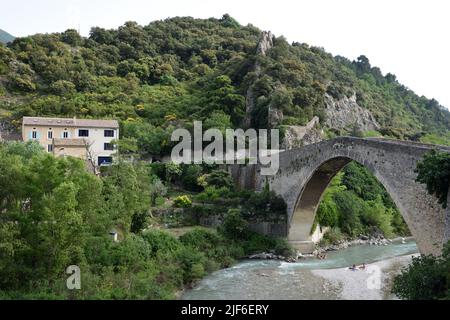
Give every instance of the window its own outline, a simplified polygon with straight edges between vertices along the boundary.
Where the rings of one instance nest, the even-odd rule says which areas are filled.
[[[51,144],[50,143],[47,147],[48,152],[53,152],[53,145]]]
[[[79,129],[78,134],[79,137],[89,137],[89,130],[85,129]]]
[[[104,130],[104,137],[114,137],[114,130]]]
[[[112,162],[112,157],[104,157],[100,156],[99,158],[98,156],[98,165],[102,166],[103,165],[110,165]]]
[[[37,131],[32,131],[32,139],[37,139],[38,134]]]
[[[64,131],[63,134],[63,138],[68,138],[68,131]]]
[[[104,143],[104,150],[114,150],[114,145],[111,143]]]
[[[47,134],[48,138],[48,139],[52,139],[53,137],[53,132],[52,131],[48,131],[48,136]]]

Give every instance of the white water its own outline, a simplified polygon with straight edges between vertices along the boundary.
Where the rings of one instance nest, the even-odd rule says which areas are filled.
[[[290,263],[271,260],[245,260],[230,268],[217,271],[203,279],[193,289],[185,291],[181,299],[191,300],[200,299],[338,299],[342,298],[342,285],[335,281],[330,281],[316,274],[311,270],[341,268],[350,266],[354,264],[371,263],[396,257],[412,254],[418,252],[415,242],[410,240],[405,243],[397,242],[384,246],[372,246],[366,245],[356,246],[333,252],[328,252],[326,260],[310,259],[304,259],[294,263]],[[365,297],[360,298],[371,298],[371,296]]]

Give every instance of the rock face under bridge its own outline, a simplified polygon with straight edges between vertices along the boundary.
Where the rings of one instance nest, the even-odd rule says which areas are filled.
[[[332,178],[348,163],[353,160],[365,166],[382,184],[395,202],[417,242],[420,252],[426,254],[438,254],[441,250],[443,244],[450,239],[450,210],[444,210],[438,203],[436,198],[428,194],[424,185],[415,181],[416,175],[415,170],[418,161],[422,159],[423,155],[433,149],[450,152],[450,148],[410,142],[382,139],[366,139],[350,137],[340,137],[280,153],[280,167],[276,175],[270,176],[261,176],[257,167],[255,176],[251,175],[256,189],[261,190],[267,180],[271,188],[287,202],[288,222],[287,239],[300,250],[306,252],[312,250],[313,245],[310,234],[312,224],[323,193]]]

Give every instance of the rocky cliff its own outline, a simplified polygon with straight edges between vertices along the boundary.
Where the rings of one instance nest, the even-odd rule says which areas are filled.
[[[376,130],[380,129],[380,126],[370,111],[359,106],[356,100],[356,95],[352,95],[351,97],[345,97],[338,100],[327,94],[325,94],[325,110],[326,120],[324,124],[327,127],[339,131],[344,131],[349,132],[355,129],[362,132],[370,130]]]
[[[273,47],[273,43],[274,37],[270,31],[262,31],[259,41],[257,45],[256,54],[265,56],[268,50]],[[251,114],[254,109],[256,96],[255,98],[254,93],[253,84],[251,84],[247,90],[246,95],[246,115],[244,121],[244,126],[250,127],[251,123]],[[255,80],[260,77],[261,73],[261,67],[257,61],[254,66]]]

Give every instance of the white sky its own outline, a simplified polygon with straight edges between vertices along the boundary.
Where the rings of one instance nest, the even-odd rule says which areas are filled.
[[[306,42],[311,45],[324,47],[326,51],[353,59],[362,54],[368,57],[372,65],[380,67],[384,74],[388,72],[394,73],[399,81],[419,94],[436,99],[443,105],[450,108],[450,88],[446,76],[450,75],[450,1],[446,0],[294,0],[259,1],[237,0],[146,0],[130,0],[126,1],[110,0],[44,0],[36,1],[14,0],[0,0],[1,15],[0,28],[16,36],[23,36],[36,33],[61,32],[69,28],[80,29],[82,35],[87,36],[91,27],[117,28],[126,21],[136,21],[140,24],[145,25],[152,21],[177,16],[190,16],[198,18],[221,17],[224,13],[228,13],[244,25],[250,23],[263,30],[271,30],[276,36],[283,35],[290,41]]]

